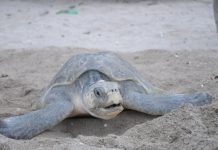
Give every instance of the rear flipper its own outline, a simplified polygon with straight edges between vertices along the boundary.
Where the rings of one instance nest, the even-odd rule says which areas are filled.
[[[162,115],[171,111],[171,110],[176,108],[182,104],[186,103],[190,103],[196,106],[200,106],[211,103],[212,99],[212,97],[207,93],[201,92],[203,93],[198,92],[193,94],[177,94],[169,96],[164,96],[151,94],[147,95],[135,92],[130,92],[125,98],[124,103],[124,107],[128,109],[136,110],[137,111],[142,112],[153,115]]]
[[[45,108],[35,111],[19,116],[11,117],[1,120],[0,121],[0,133],[10,138],[17,139],[29,139],[42,132],[54,126],[60,122],[64,119],[69,116],[69,115],[72,111],[73,108],[71,102],[66,100],[64,101],[60,101],[52,103],[46,106]]]

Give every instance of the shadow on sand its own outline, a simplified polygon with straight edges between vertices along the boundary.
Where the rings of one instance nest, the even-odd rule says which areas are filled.
[[[70,133],[72,138],[76,138],[79,135],[90,136],[94,136],[103,137],[108,135],[109,134],[121,135],[129,129],[137,125],[153,119],[157,118],[157,116],[146,115],[146,114],[134,111],[128,110],[126,110],[119,115],[113,119],[109,120],[104,120],[96,118],[91,117],[75,118],[70,118],[65,120],[54,128],[51,130],[56,131]]]

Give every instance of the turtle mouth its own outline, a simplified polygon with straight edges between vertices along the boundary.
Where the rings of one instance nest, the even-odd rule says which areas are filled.
[[[124,110],[124,108],[121,103],[117,103],[119,104],[112,104],[107,106],[100,109],[100,113],[102,117],[100,118],[105,119],[107,119],[105,120],[111,119],[118,115],[118,114]]]
[[[104,107],[106,109],[110,109],[118,107],[121,107],[121,103],[117,103],[119,104],[114,104]]]

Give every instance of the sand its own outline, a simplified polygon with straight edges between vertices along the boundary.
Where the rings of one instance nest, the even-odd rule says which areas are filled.
[[[90,49],[101,49],[115,51],[140,51],[146,49],[184,50],[214,49],[218,49],[218,37],[216,31],[213,11],[212,0],[84,0],[9,0],[0,0],[0,39],[5,39],[0,41],[0,49],[35,48],[42,48],[50,46],[61,47],[78,47]],[[61,10],[72,8],[78,12],[77,16],[64,14],[57,15],[56,13]]]
[[[133,65],[144,77],[148,81],[157,86],[166,90],[177,92],[181,92],[208,91],[214,98],[213,103],[202,107],[195,107],[189,104],[184,105],[163,116],[157,117],[133,111],[124,111],[116,118],[107,121],[90,117],[80,118],[70,118],[65,120],[55,127],[37,136],[30,140],[13,140],[0,135],[0,148],[5,150],[14,149],[18,150],[31,149],[90,149],[152,149],[156,150],[179,149],[203,149],[214,150],[218,149],[218,93],[217,89],[218,85],[218,51],[209,50],[185,51],[145,50],[145,51],[130,53],[119,53],[122,57]],[[0,55],[0,116],[3,117],[14,115],[22,114],[31,110],[31,103],[39,98],[41,90],[47,86],[52,78],[68,58],[75,54],[87,51],[97,51],[88,49],[62,49],[51,47],[52,48],[26,50],[22,49],[2,51]]]

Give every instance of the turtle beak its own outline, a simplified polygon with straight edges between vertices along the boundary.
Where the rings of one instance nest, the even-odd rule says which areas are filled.
[[[122,99],[123,99],[120,92],[120,88],[119,88],[118,84],[115,84],[112,88],[108,89],[107,90],[107,97],[108,95],[107,105],[114,105],[112,104],[117,105],[118,105],[122,103]]]
[[[113,116],[112,114],[114,113],[117,114],[115,113],[120,112],[124,109],[122,105],[122,101],[123,101],[120,91],[119,87],[116,83],[116,86],[109,89],[107,89],[107,99],[108,97],[106,104],[104,108],[108,113],[109,114]]]

